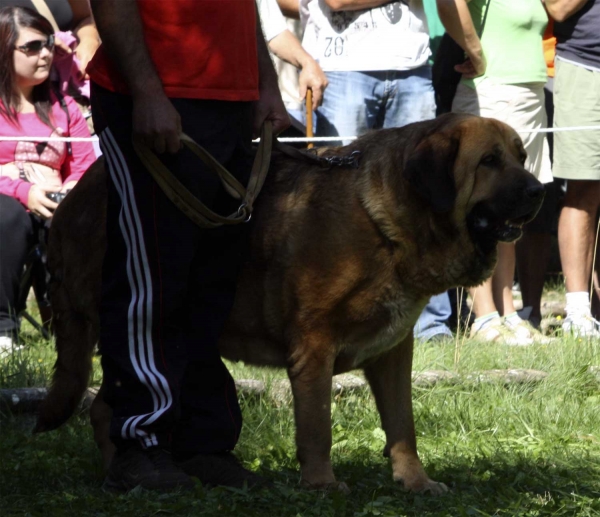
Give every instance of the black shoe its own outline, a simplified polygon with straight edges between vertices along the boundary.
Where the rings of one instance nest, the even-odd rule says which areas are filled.
[[[193,488],[194,482],[182,469],[175,464],[169,452],[158,447],[154,447],[144,450],[136,445],[116,454],[111,463],[102,489],[113,491],[128,491],[138,486],[148,490],[167,491],[178,489],[188,490]]]
[[[181,467],[186,474],[198,478],[204,486],[227,486],[241,489],[245,486],[249,488],[269,486],[271,482],[261,476],[250,471],[244,468],[233,454],[227,452],[215,454],[198,454],[187,460],[183,461],[177,461],[176,464]]]

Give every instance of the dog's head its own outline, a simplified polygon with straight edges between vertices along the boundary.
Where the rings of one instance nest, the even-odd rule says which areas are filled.
[[[480,256],[488,262],[495,260],[497,242],[515,242],[522,234],[522,226],[534,218],[543,202],[544,186],[524,168],[526,154],[521,139],[511,127],[494,119],[463,115],[448,114],[422,126],[424,132],[417,135],[405,158],[403,177],[422,200],[434,213],[451,220],[459,227],[465,225],[471,240]]]

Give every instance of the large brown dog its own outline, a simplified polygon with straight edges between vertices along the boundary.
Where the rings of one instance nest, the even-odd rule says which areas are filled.
[[[457,285],[474,286],[489,277],[495,264],[497,241],[513,241],[521,235],[520,226],[535,215],[543,199],[543,186],[522,167],[526,156],[520,138],[511,128],[497,121],[470,116],[450,115],[400,128],[372,132],[346,147],[324,150],[323,156],[346,156],[358,149],[361,154],[360,168],[336,167],[327,170],[277,153],[254,215],[248,260],[239,282],[234,308],[220,344],[222,355],[229,359],[287,368],[294,396],[297,454],[305,486],[346,488],[335,479],[330,459],[331,438],[330,397],[332,375],[362,367],[373,392],[387,438],[384,453],[392,459],[393,477],[411,491],[441,493],[447,487],[429,479],[418,459],[411,401],[412,328],[430,296]],[[58,354],[52,389],[40,412],[37,432],[57,428],[72,414],[88,383],[94,346],[97,340],[100,273],[104,247],[104,173],[101,161],[88,172],[55,213],[51,234],[49,264],[55,279],[52,293]],[[107,462],[113,451],[107,435],[110,411],[99,394],[91,411],[96,437]]]

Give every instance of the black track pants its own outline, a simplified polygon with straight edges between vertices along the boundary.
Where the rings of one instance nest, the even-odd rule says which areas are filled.
[[[247,225],[240,225],[208,230],[199,229],[168,200],[135,155],[131,145],[131,98],[94,86],[92,94],[93,117],[109,171],[107,223],[107,252],[103,267],[100,342],[103,369],[108,391],[106,399],[114,410],[110,436],[118,447],[125,447],[136,439],[144,446],[158,445],[172,447],[173,453],[218,452],[233,449],[238,439],[242,421],[234,384],[218,353],[217,341],[232,306],[241,260],[246,252]],[[245,185],[252,163],[251,137],[252,103],[171,99],[182,118],[183,131],[204,147]],[[239,204],[226,193],[216,175],[210,171],[189,151],[183,150],[176,155],[162,155],[164,163],[191,191],[213,210],[227,215],[237,210]]]

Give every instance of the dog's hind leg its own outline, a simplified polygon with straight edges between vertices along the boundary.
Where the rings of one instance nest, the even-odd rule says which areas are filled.
[[[329,347],[311,346],[310,339],[305,336],[299,346],[292,354],[288,372],[293,393],[296,428],[297,457],[301,467],[301,485],[313,489],[331,489],[349,492],[347,484],[335,481],[330,455],[332,442],[331,425],[331,388],[334,358],[329,356]]]
[[[384,451],[384,455],[391,458],[394,480],[402,483],[405,489],[414,492],[429,492],[436,495],[446,492],[447,488],[444,484],[433,481],[428,477],[418,457],[417,450],[412,405],[411,384],[413,339],[412,332],[403,342],[368,365],[364,370],[374,395],[387,441]]]
[[[112,416],[112,410],[104,400],[104,394],[105,388],[103,382],[94,400],[90,409],[90,419],[94,432],[94,440],[100,451],[102,457],[102,461],[105,472],[110,465],[116,449],[109,436],[110,432],[110,423]]]

